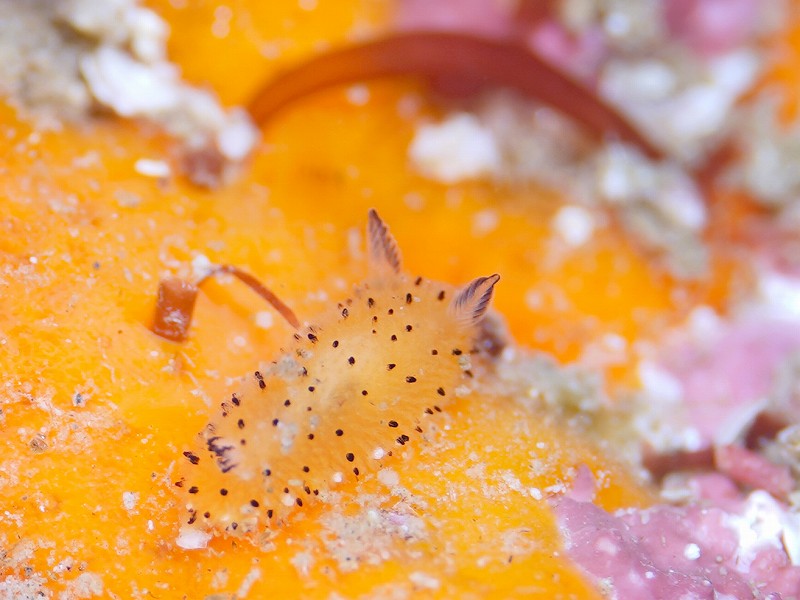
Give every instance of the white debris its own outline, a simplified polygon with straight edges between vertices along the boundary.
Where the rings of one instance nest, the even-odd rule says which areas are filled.
[[[792,565],[796,566],[800,566],[800,514],[795,512],[785,511],[783,524],[782,539],[784,549],[789,557]]]
[[[45,579],[35,572],[29,575],[6,575],[0,579],[0,598],[8,598],[11,600],[18,600],[43,599],[51,597],[48,593],[48,589],[45,585]]]
[[[672,404],[680,402],[683,396],[683,389],[681,384],[675,377],[660,366],[653,362],[648,360],[641,360],[638,366],[638,375],[643,388],[651,397],[658,398],[660,402],[668,403]]]
[[[145,62],[160,60],[166,53],[165,42],[169,29],[166,23],[154,12],[127,0],[110,0],[100,3],[93,0],[65,0],[54,6],[60,17],[76,30],[87,37],[107,40],[111,43],[129,46],[136,57]]]
[[[272,327],[274,323],[274,315],[269,311],[258,311],[255,315],[255,322],[256,326],[262,329],[268,329]]]
[[[235,596],[237,598],[245,598],[249,593],[254,583],[260,579],[262,574],[260,569],[256,567],[253,567],[244,578]]]
[[[207,547],[208,542],[213,537],[210,533],[193,528],[185,526],[180,529],[179,534],[176,540],[176,545],[181,548],[188,550],[202,549]]]
[[[315,561],[312,553],[308,552],[299,552],[290,559],[290,562],[295,568],[301,576],[307,576],[311,567],[312,567]]]
[[[215,266],[205,254],[198,254],[193,257],[191,264],[192,272],[192,276],[195,281],[198,281],[209,275],[214,270]]]
[[[474,214],[472,218],[472,225],[471,229],[473,237],[479,238],[487,235],[496,230],[499,225],[500,217],[498,211],[491,209],[484,209]]]
[[[736,553],[736,564],[739,571],[747,573],[758,552],[764,548],[773,547],[777,549],[784,549],[783,537],[787,531],[789,539],[798,540],[798,518],[791,518],[781,505],[768,492],[758,489],[749,495],[742,515],[728,515],[726,519],[726,525],[734,530],[738,538],[738,547]],[[793,565],[797,558],[796,554],[792,558]],[[795,546],[791,551],[797,551]]]
[[[675,377],[661,366],[644,358],[638,365],[638,373],[643,391],[643,401],[639,409],[634,412],[633,425],[638,434],[657,450],[666,452],[677,449],[696,450],[701,446],[702,440],[697,429],[689,423],[682,401],[683,397],[683,387]]]
[[[97,573],[85,572],[80,574],[73,580],[67,583],[66,588],[63,593],[59,596],[62,599],[86,599],[104,595],[104,587],[102,579]]]
[[[568,205],[559,209],[552,221],[552,226],[559,235],[569,246],[576,247],[580,246],[588,242],[591,238],[595,229],[595,220],[590,210],[576,205]]]
[[[356,106],[364,106],[369,102],[370,96],[370,92],[368,87],[364,85],[355,85],[349,87],[346,91],[346,95],[348,102]]]
[[[671,155],[690,160],[702,153],[708,142],[723,130],[739,97],[752,85],[758,73],[759,63],[757,56],[750,50],[740,49],[701,64],[698,60],[691,70],[680,63],[668,64],[667,60],[680,61],[680,57],[665,55],[662,59],[616,58],[609,61],[603,69],[600,84],[602,95],[624,109],[648,135],[670,150]]]
[[[143,158],[136,161],[133,168],[139,173],[147,177],[164,179],[169,177],[172,171],[169,165],[166,161],[154,159],[145,159]]]
[[[701,549],[697,544],[693,543],[689,543],[684,547],[683,556],[688,560],[696,560],[700,558],[701,554]]]
[[[732,182],[743,186],[762,204],[772,207],[797,207],[797,200],[800,196],[800,171],[796,167],[800,153],[800,122],[796,121],[790,125],[782,123],[780,113],[780,105],[777,98],[767,97],[740,114],[740,121],[743,126],[737,133],[737,141],[743,152],[743,157],[737,169],[733,169],[727,174]]]
[[[659,213],[667,225],[694,231],[702,229],[706,223],[705,205],[701,195],[695,184],[685,172],[672,163],[656,164],[649,161],[636,151],[626,146],[618,144],[610,144],[600,158],[598,173],[599,193],[610,202],[620,204],[647,203],[648,207]]]
[[[462,180],[492,175],[498,171],[501,164],[501,156],[495,139],[491,132],[473,115],[465,113],[455,113],[441,123],[420,125],[409,148],[409,156],[413,164],[424,174],[443,183],[452,183]]]
[[[385,468],[378,471],[377,477],[379,482],[380,482],[388,487],[393,487],[398,485],[399,481],[399,476],[397,472],[389,468]]]
[[[0,57],[0,90],[23,114],[35,116],[39,125],[57,127],[61,120],[89,119],[98,106],[125,118],[143,118],[156,123],[182,142],[190,152],[207,151],[209,160],[198,161],[197,173],[193,172],[189,161],[189,174],[198,182],[206,175],[209,184],[226,175],[230,166],[245,159],[258,142],[258,132],[245,112],[239,108],[227,112],[211,92],[190,86],[181,79],[179,69],[166,58],[167,24],[152,10],[140,6],[138,0],[111,0],[104,2],[89,0],[66,0],[59,2],[32,0],[21,3],[10,0],[0,0]],[[164,168],[142,162],[136,169],[149,176],[162,176]]]
[[[136,117],[151,114],[159,114],[174,110],[180,101],[179,91],[174,84],[178,75],[175,67],[167,63],[160,63],[154,67],[143,64],[121,49],[111,46],[102,46],[93,53],[86,55],[80,60],[81,72],[89,86],[90,91],[98,102],[110,108],[122,117]]]
[[[755,306],[752,310],[763,312],[773,318],[781,318],[800,319],[800,279],[793,277],[789,277],[773,271],[764,270],[759,275],[757,287],[760,298],[763,302],[763,306]]]
[[[437,578],[422,572],[416,571],[409,574],[409,579],[413,584],[419,588],[430,590],[438,590],[441,584]]]
[[[692,342],[696,344],[700,344],[705,348],[713,346],[726,325],[714,309],[709,306],[701,305],[693,308],[687,319],[687,328],[692,338]]]
[[[246,158],[257,144],[259,137],[258,132],[251,121],[246,111],[239,109],[232,109],[227,115],[223,126],[219,128],[216,139],[219,150],[225,157],[232,161],[241,161]]]
[[[123,492],[122,497],[123,507],[129,512],[134,510],[139,499],[139,493],[135,492]]]

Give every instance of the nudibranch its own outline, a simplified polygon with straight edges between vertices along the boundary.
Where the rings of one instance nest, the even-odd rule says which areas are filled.
[[[580,123],[591,134],[601,138],[611,137],[635,145],[651,159],[663,159],[665,154],[618,111],[599,97],[596,93],[573,78],[552,66],[518,41],[487,38],[465,33],[442,31],[414,31],[389,35],[324,53],[280,74],[262,85],[250,101],[248,109],[255,122],[262,125],[284,108],[299,99],[330,86],[348,84],[389,76],[415,76],[460,78],[483,87],[507,87],[550,106]]]
[[[368,219],[369,276],[350,297],[317,318],[313,324],[298,329],[290,343],[272,362],[247,377],[238,391],[224,401],[201,434],[196,448],[183,452],[176,485],[180,493],[184,525],[236,535],[278,527],[294,513],[318,502],[327,492],[352,483],[427,440],[440,428],[444,412],[471,376],[470,363],[479,349],[480,323],[488,309],[499,275],[480,277],[461,288],[403,273],[398,245],[374,209]]]

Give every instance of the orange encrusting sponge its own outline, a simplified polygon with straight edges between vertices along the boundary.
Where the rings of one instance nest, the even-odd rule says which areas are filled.
[[[348,229],[360,230],[364,212],[359,207],[332,215],[325,204],[325,184],[314,194],[307,181],[286,176],[266,192],[263,182],[247,178],[212,195],[175,180],[163,183],[136,174],[135,160],[164,154],[164,140],[144,138],[134,126],[116,122],[101,123],[84,133],[72,129],[36,135],[8,109],[3,109],[4,152],[13,157],[3,178],[3,291],[0,331],[3,347],[0,518],[0,544],[8,556],[2,573],[6,589],[97,590],[119,596],[203,597],[213,592],[326,596],[333,590],[353,595],[397,587],[450,596],[474,592],[512,594],[533,590],[543,598],[559,594],[592,597],[585,581],[558,553],[560,545],[543,489],[568,481],[575,466],[585,463],[607,474],[601,496],[609,507],[645,502],[648,496],[620,468],[567,432],[544,426],[540,417],[502,397],[467,396],[449,407],[437,446],[417,446],[388,470],[344,482],[334,498],[264,536],[244,541],[215,536],[204,550],[185,550],[177,546],[181,517],[177,466],[217,407],[237,389],[237,380],[279,354],[292,330],[246,289],[214,281],[199,295],[191,338],[183,345],[162,340],[148,330],[159,278],[170,273],[188,277],[193,256],[238,264],[259,275],[306,321],[333,307],[366,272],[360,244],[348,251]],[[438,252],[423,260],[409,232],[420,219],[395,205],[410,177],[398,168],[395,193],[372,199],[401,230],[410,270],[457,283],[469,279],[465,272],[490,272],[484,252],[505,266],[502,309],[515,303],[527,274],[513,264],[513,249],[496,241],[477,249],[458,227],[475,201],[451,210],[431,197]],[[297,129],[284,132],[286,144],[306,134]],[[544,323],[555,338],[561,325]],[[298,215],[297,198],[303,198],[304,216]],[[329,169],[343,168],[333,154]]]

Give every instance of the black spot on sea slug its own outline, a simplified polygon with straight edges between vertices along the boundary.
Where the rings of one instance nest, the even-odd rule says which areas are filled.
[[[259,388],[263,390],[266,388],[266,384],[264,380],[263,376],[259,371],[255,371],[254,376],[258,382]],[[239,404],[238,399],[232,399],[233,403],[238,406]]]

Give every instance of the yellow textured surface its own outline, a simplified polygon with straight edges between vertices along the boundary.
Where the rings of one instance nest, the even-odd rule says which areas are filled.
[[[288,112],[266,130],[266,145],[242,180],[218,192],[205,192],[176,179],[163,184],[135,173],[136,159],[164,157],[170,145],[162,138],[145,136],[135,125],[112,121],[56,133],[36,133],[7,107],[0,108],[0,151],[7,161],[0,175],[0,506],[0,546],[6,557],[0,576],[40,582],[45,590],[78,592],[82,574],[97,574],[106,596],[174,598],[236,593],[251,573],[250,597],[328,597],[333,589],[347,596],[388,594],[389,589],[419,591],[435,577],[440,596],[597,597],[564,558],[548,504],[525,491],[568,481],[579,464],[604,472],[600,503],[609,508],[647,503],[649,496],[619,467],[567,431],[543,426],[541,418],[505,398],[470,396],[450,407],[446,442],[436,453],[422,450],[392,466],[412,500],[392,496],[374,476],[344,490],[338,507],[340,525],[369,506],[401,504],[425,523],[425,535],[406,541],[367,533],[352,540],[356,569],[343,564],[318,508],[280,530],[268,552],[246,541],[215,537],[207,550],[185,551],[176,546],[179,501],[172,484],[176,462],[208,420],[210,408],[237,387],[231,380],[277,354],[292,332],[278,317],[269,329],[256,326],[255,313],[269,309],[235,284],[212,283],[199,298],[192,336],[184,346],[162,341],[147,330],[159,278],[167,273],[186,275],[196,255],[248,269],[280,295],[304,321],[332,308],[366,272],[362,233],[368,207],[376,206],[401,243],[408,271],[457,284],[494,271],[503,275],[495,303],[520,343],[573,359],[586,341],[612,331],[631,338],[647,323],[669,322],[678,315],[669,284],[613,230],[601,230],[591,246],[569,253],[555,246],[548,224],[558,200],[535,188],[494,189],[482,183],[448,189],[423,180],[408,170],[405,157],[413,123],[396,115],[396,101],[414,89],[398,82],[374,85],[366,108],[348,105],[341,90],[332,90]],[[211,34],[217,3],[184,10],[153,3],[173,24],[172,53],[191,80],[208,82],[228,101],[241,101],[266,69],[255,48],[279,34],[299,56],[318,39],[340,39],[367,10],[358,2],[321,3],[319,11],[299,11],[296,3],[225,2],[234,10],[230,36],[220,39]],[[498,217],[494,229],[482,230],[480,216]],[[529,462],[541,459],[546,468],[534,472]],[[532,310],[530,298],[537,294],[543,301]]]

